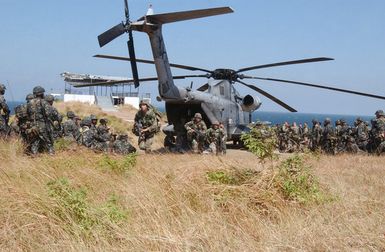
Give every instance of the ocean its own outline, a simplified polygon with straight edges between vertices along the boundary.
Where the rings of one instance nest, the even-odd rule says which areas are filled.
[[[312,125],[312,120],[315,119],[322,123],[325,118],[330,118],[334,126],[334,122],[339,119],[343,119],[350,125],[354,125],[355,118],[359,117],[366,121],[370,123],[371,119],[375,116],[355,115],[349,115],[327,114],[303,113],[277,112],[257,111],[252,114],[252,122],[259,121],[269,122],[273,125],[278,124],[282,124],[286,122],[290,123],[296,122],[298,125],[306,123],[310,126]],[[162,112],[166,112],[164,107],[159,107],[158,110]]]
[[[274,125],[277,124],[282,124],[285,122],[291,123],[296,122],[297,124],[301,124],[308,123],[308,125],[312,125],[311,122],[314,118],[322,123],[325,118],[330,118],[334,126],[334,122],[339,119],[344,119],[349,125],[353,125],[356,118],[359,117],[366,121],[370,123],[370,120],[375,116],[349,115],[325,114],[301,113],[277,112],[273,112],[257,111],[253,113],[252,120],[255,121],[267,121]]]
[[[282,124],[285,122],[291,123],[295,122],[298,124],[304,124],[305,122],[311,125],[312,119],[316,119],[321,122],[327,117],[331,119],[333,123],[338,119],[345,119],[349,125],[353,125],[354,121],[357,117],[361,117],[365,121],[371,122],[369,121],[375,116],[349,115],[323,114],[301,113],[278,112],[255,111],[252,116],[252,121],[265,121],[269,122],[273,125],[278,124]],[[12,114],[14,114],[14,108],[18,105],[24,102],[7,102]],[[166,108],[162,107],[159,107],[158,110],[164,112]]]

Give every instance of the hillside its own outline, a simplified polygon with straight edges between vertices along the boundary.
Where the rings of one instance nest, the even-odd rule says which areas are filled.
[[[306,250],[327,251],[336,250],[380,251],[385,249],[385,157],[343,155],[338,157],[303,155],[303,164],[294,157],[287,170],[303,182],[318,180],[319,183],[305,184],[308,194],[303,194],[294,187],[289,188],[294,195],[282,190],[291,180],[279,171],[284,167],[282,162],[291,156],[281,156],[277,161],[260,164],[257,158],[245,151],[233,150],[226,156],[215,156],[165,153],[122,157],[95,153],[86,149],[62,146],[53,157],[47,155],[31,158],[22,154],[22,145],[17,139],[9,142],[0,142],[0,189],[3,195],[0,199],[0,250],[15,251],[165,251],[248,251],[283,250],[287,251]],[[74,104],[59,104],[60,111],[65,111],[69,106],[79,114],[102,113],[97,108]],[[109,116],[115,127],[122,131],[131,125],[124,120]],[[292,167],[308,167],[309,177],[300,170],[291,171]],[[162,138],[158,136],[156,145],[160,147]]]

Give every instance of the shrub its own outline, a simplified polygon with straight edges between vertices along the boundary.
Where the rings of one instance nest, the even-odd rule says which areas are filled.
[[[103,155],[103,156],[99,162],[99,166],[100,168],[110,170],[117,173],[124,173],[128,171],[132,168],[135,167],[136,163],[137,154],[136,153],[132,153],[122,157],[124,158],[118,157],[120,158],[109,156],[111,155]]]
[[[302,203],[313,203],[311,202],[319,203],[323,201],[331,199],[332,198],[321,190],[318,180],[312,173],[310,166],[305,165],[303,158],[297,155],[294,156],[289,158],[282,162],[278,168],[278,174],[275,178],[275,181],[281,192],[286,200],[295,201]]]
[[[59,206],[54,213],[60,218],[65,220],[67,215],[77,224],[80,225],[82,229],[86,230],[90,230],[93,225],[97,223],[97,219],[92,216],[89,210],[89,205],[86,200],[86,190],[83,188],[76,188],[70,185],[68,178],[59,178],[59,179],[51,181],[47,184],[49,191],[49,195],[54,198],[57,202]]]
[[[248,150],[250,150],[253,154],[257,155],[261,162],[265,162],[266,158],[267,159],[273,160],[276,156],[274,152],[276,148],[276,138],[275,133],[273,129],[268,127],[259,127],[257,128],[252,128],[250,132],[242,134],[241,139]]]

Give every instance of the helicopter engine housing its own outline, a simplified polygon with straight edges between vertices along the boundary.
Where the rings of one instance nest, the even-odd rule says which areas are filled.
[[[247,112],[251,112],[257,110],[261,105],[262,104],[259,98],[258,97],[254,97],[250,95],[247,95],[243,97],[241,106],[243,110],[243,111]]]

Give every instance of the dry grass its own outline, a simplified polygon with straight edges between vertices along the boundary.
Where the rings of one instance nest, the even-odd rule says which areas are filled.
[[[335,199],[306,204],[285,199],[276,184],[278,161],[260,164],[255,156],[244,151],[230,150],[226,156],[220,157],[213,156],[166,154],[138,155],[134,167],[131,158],[114,156],[108,157],[80,147],[59,152],[53,157],[45,155],[33,158],[23,155],[21,143],[15,139],[8,142],[0,142],[0,189],[2,193],[0,200],[0,250],[13,251],[264,251],[295,251],[299,250],[318,251],[343,251],[385,251],[385,157],[362,156],[308,157],[305,162],[313,167],[312,171],[319,179],[321,187]],[[97,107],[80,104],[57,104],[61,112],[70,109],[81,115],[104,115]],[[235,177],[212,179],[209,174],[220,175],[229,174]],[[156,146],[161,146],[161,133],[156,140]],[[122,120],[122,126],[130,128],[130,123]],[[120,122],[116,117],[112,123]]]
[[[24,250],[50,251],[55,250],[82,250],[181,251],[224,251],[301,250],[383,250],[385,246],[384,234],[385,230],[385,180],[384,157],[347,156],[311,158],[308,162],[312,164],[321,182],[338,199],[320,204],[303,205],[283,200],[278,193],[268,193],[267,187],[272,179],[271,167],[263,169],[253,156],[244,154],[242,159],[232,153],[225,157],[190,155],[138,155],[136,166],[122,173],[115,173],[103,164],[104,155],[91,152],[83,148],[59,153],[54,157],[44,155],[33,159],[23,155],[20,142],[14,140],[10,143],[0,142],[0,188],[2,195],[0,202],[0,249],[13,251]],[[60,204],[60,200],[52,196],[48,184],[67,177],[73,192],[77,192],[81,188],[88,193],[84,200],[86,217],[96,222],[88,229],[71,214],[71,209]],[[254,171],[255,176],[245,183],[235,184],[211,183],[207,178],[207,173],[216,171],[235,172]],[[118,198],[117,210],[126,214],[119,222],[106,218],[100,210],[112,195]],[[112,157],[118,163],[122,157]]]

